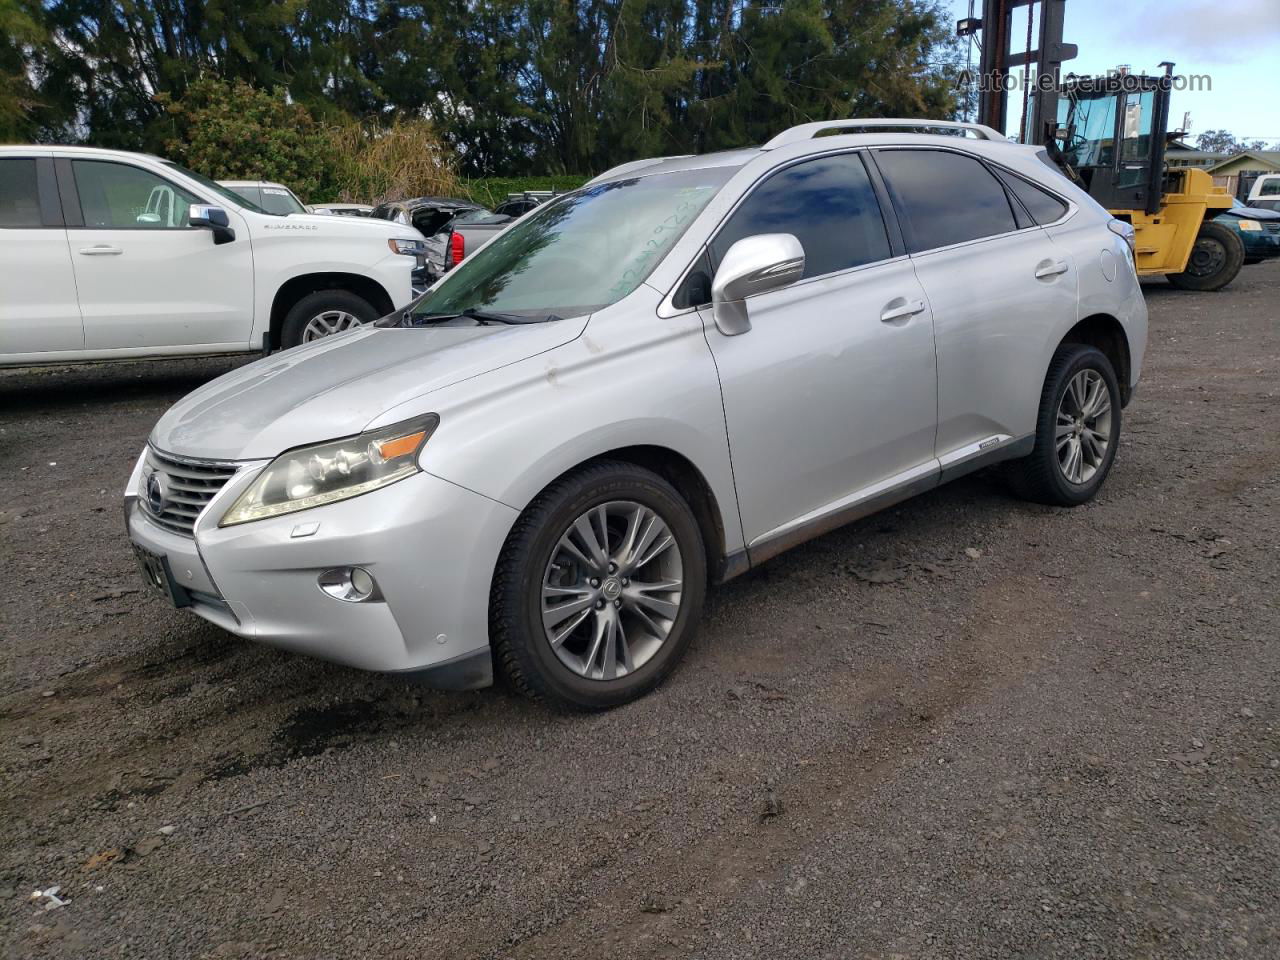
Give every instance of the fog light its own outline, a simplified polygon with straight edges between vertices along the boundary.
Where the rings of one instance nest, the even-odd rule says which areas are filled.
[[[359,567],[341,567],[326,571],[319,576],[318,583],[320,589],[333,598],[347,602],[381,601],[382,597],[376,581],[368,571]]]

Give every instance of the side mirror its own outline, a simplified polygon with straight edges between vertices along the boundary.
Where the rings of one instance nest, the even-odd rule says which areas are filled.
[[[748,297],[789,286],[802,278],[805,266],[805,254],[802,246],[794,234],[759,234],[741,239],[732,245],[716,272],[712,285],[712,305],[715,322],[722,335],[731,336],[747,332],[751,326],[745,301]]]
[[[235,232],[230,226],[229,218],[225,209],[221,207],[198,204],[193,204],[189,206],[188,219],[191,226],[209,228],[212,232],[215,245],[227,243],[235,240]]]
[[[154,212],[144,212],[136,216],[135,223],[142,225],[152,225],[161,223],[161,218],[159,214]]]

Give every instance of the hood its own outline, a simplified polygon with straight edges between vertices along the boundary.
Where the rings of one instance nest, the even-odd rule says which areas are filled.
[[[1254,207],[1246,206],[1244,207],[1234,207],[1222,212],[1225,214],[1242,219],[1255,219],[1261,221],[1269,221],[1280,220],[1280,211]]]
[[[357,434],[385,411],[455,383],[539,354],[575,339],[586,326],[587,316],[553,322],[515,326],[467,325],[399,329],[366,328],[294,348],[254,362],[214,380],[185,397],[164,414],[149,437],[152,445],[166,452],[203,459],[246,460],[273,458],[287,449]],[[431,412],[429,400],[424,399],[421,413]]]

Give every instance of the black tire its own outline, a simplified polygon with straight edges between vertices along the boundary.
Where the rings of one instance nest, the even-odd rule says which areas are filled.
[[[525,510],[510,533],[498,561],[491,588],[490,635],[497,670],[515,691],[560,708],[599,711],[631,701],[655,688],[676,665],[691,642],[699,624],[706,588],[706,556],[699,526],[687,502],[665,479],[648,470],[626,462],[600,461],[555,481]],[[618,501],[635,502],[657,513],[674,537],[682,566],[682,592],[678,611],[666,638],[646,661],[630,673],[615,679],[590,679],[569,668],[554,651],[542,625],[542,585],[561,537],[575,520],[595,506]]]
[[[1195,291],[1216,291],[1226,286],[1236,277],[1244,261],[1245,253],[1243,243],[1239,236],[1227,226],[1208,220],[1201,225],[1187,268],[1181,273],[1167,275],[1168,282],[1180,288]]]
[[[1037,422],[1035,446],[1031,455],[1010,463],[1009,474],[1015,491],[1025,499],[1050,505],[1077,506],[1093,498],[1109,473],[1117,451],[1121,433],[1121,407],[1119,386],[1110,360],[1096,347],[1078,344],[1064,344],[1054,353],[1042,391]],[[1085,371],[1094,371],[1101,376],[1110,402],[1107,446],[1102,457],[1087,480],[1077,483],[1068,479],[1058,455],[1058,412],[1073,379]]]
[[[347,290],[327,289],[314,292],[303,297],[288,311],[281,328],[280,345],[282,349],[297,346],[303,342],[304,332],[311,320],[331,311],[338,311],[353,316],[362,324],[378,319],[380,313],[374,306],[362,297]]]

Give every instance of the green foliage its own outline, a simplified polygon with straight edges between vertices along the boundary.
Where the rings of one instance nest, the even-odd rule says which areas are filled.
[[[165,153],[174,160],[215,179],[264,179],[285,183],[306,199],[335,196],[340,189],[341,170],[332,161],[329,133],[302,104],[288,102],[284,89],[257,89],[243,81],[225,82],[206,76],[191,83],[180,100],[163,93],[155,98],[165,110]]]
[[[468,177],[530,173],[587,173],[645,155],[688,153],[761,142],[793,122],[852,116],[951,116],[956,105],[952,81],[959,54],[941,0],[437,0],[423,5],[356,0],[0,0],[0,123],[5,134],[157,150],[173,142],[217,164],[270,163],[325,191],[340,189],[333,176],[313,164],[316,132],[294,108],[304,108],[316,128],[428,121]],[[218,143],[182,145],[196,112],[220,128]],[[226,158],[226,138],[238,128],[251,148],[243,162]],[[222,110],[209,98],[212,90],[232,90],[232,104]],[[240,100],[249,113],[236,123]]]
[[[509,194],[530,191],[546,191],[567,192],[582,186],[589,177],[582,175],[560,175],[554,176],[504,177],[482,178],[462,181],[454,195],[491,208],[505,200]]]

